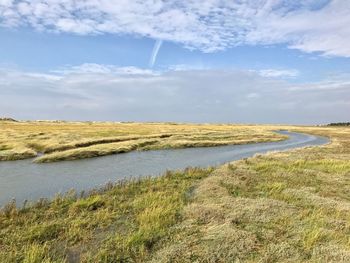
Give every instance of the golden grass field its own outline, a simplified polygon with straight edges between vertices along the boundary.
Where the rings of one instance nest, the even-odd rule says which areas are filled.
[[[39,153],[44,154],[34,160],[37,162],[48,162],[86,158],[139,150],[178,148],[223,145],[282,140],[285,136],[273,134],[271,127],[266,126],[222,125],[198,124],[150,123],[77,122],[33,121],[24,122],[0,121],[0,160],[16,160],[36,157]]]
[[[257,156],[208,169],[187,169],[183,171],[169,172],[160,177],[118,183],[92,192],[87,197],[79,197],[73,193],[56,197],[51,201],[41,200],[32,206],[21,208],[9,203],[0,213],[0,262],[170,262],[315,262],[350,262],[350,129],[341,127],[288,127],[292,130],[331,137],[331,143],[324,146],[306,148]],[[272,128],[256,126],[264,132]],[[220,131],[226,127],[217,126]]]

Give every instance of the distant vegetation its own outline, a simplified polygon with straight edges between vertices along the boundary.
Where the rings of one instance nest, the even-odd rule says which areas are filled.
[[[3,117],[4,118],[0,118],[0,121],[16,122],[18,121],[16,120],[11,118]]]
[[[80,159],[139,150],[161,149],[195,147],[202,147],[272,141],[282,140],[287,137],[271,132],[275,128],[266,126],[220,125],[179,124],[169,123],[126,123],[104,122],[68,122],[46,121],[24,122],[2,121],[0,125],[0,161],[25,159],[36,157],[40,153],[44,154],[34,161],[39,162],[48,162]]]
[[[341,122],[337,123],[331,123],[327,125],[329,126],[350,126],[350,122]]]
[[[350,234],[350,180],[350,132],[348,128],[336,127],[290,128],[296,131],[329,136],[333,143],[320,147],[311,147],[285,152],[260,155],[215,168],[205,169],[190,169],[180,172],[168,172],[164,176],[120,183],[91,193],[83,198],[73,193],[57,197],[52,201],[41,200],[34,205],[19,209],[11,202],[0,213],[0,262],[147,262],[151,263],[174,262],[331,262],[350,262],[349,238]]]

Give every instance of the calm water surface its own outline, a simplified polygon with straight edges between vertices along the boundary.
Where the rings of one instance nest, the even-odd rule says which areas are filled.
[[[64,193],[73,188],[78,191],[87,190],[104,185],[109,182],[113,182],[121,179],[151,175],[156,176],[161,174],[168,170],[183,169],[189,166],[205,167],[222,164],[231,161],[249,157],[257,153],[265,153],[269,151],[279,150],[285,150],[300,147],[325,144],[329,141],[327,138],[305,134],[283,131],[277,133],[288,135],[289,139],[280,142],[260,143],[242,145],[180,149],[133,152],[89,159],[42,164],[36,164],[29,160],[5,162],[0,162],[0,207],[15,197],[19,205],[25,200],[36,200],[42,197],[52,198],[56,193]]]

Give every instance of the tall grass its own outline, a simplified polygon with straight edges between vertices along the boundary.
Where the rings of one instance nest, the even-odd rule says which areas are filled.
[[[81,198],[73,193],[57,197],[51,201],[42,200],[36,203],[21,209],[17,209],[15,204],[11,203],[0,212],[0,262],[120,262],[142,262],[150,257],[155,249],[162,246],[162,240],[170,240],[177,232],[175,224],[181,220],[181,211],[191,198],[191,190],[199,180],[209,175],[212,169],[187,169],[182,172],[168,172],[163,176],[156,178],[149,178],[119,183],[113,186],[109,185],[103,190],[93,191],[86,196]]]

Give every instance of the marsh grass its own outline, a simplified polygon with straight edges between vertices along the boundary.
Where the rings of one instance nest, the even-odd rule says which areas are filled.
[[[155,253],[152,262],[341,262],[350,262],[350,196],[349,192],[350,182],[350,129],[300,128],[295,131],[314,133],[331,137],[332,143],[322,147],[311,147],[299,150],[262,155],[228,164],[216,169],[211,176],[204,179],[198,184],[193,201],[185,207],[183,220],[178,226],[181,234]]]
[[[137,150],[163,149],[193,147],[206,147],[233,144],[241,144],[257,142],[274,141],[285,139],[287,137],[273,133],[271,127],[265,126],[202,124],[183,124],[161,123],[124,123],[102,122],[74,122],[34,121],[22,122],[0,121],[0,161],[31,158],[43,154],[36,162],[49,162],[87,158]]]
[[[8,204],[0,213],[0,262],[180,262],[342,262],[350,262],[350,128],[318,127],[310,128],[292,127],[295,131],[311,133],[331,137],[331,143],[321,147],[309,147],[291,151],[271,153],[234,162],[212,169],[188,169],[182,172],[168,172],[161,177],[121,182],[80,196],[72,192],[49,201],[43,199],[19,210],[14,202]]]
[[[172,227],[181,220],[181,210],[190,200],[192,187],[201,179],[209,175],[212,169],[194,169],[189,168],[182,172],[168,172],[163,176],[156,178],[148,178],[119,183],[115,185],[109,185],[105,188],[91,192],[83,197],[78,197],[73,191],[64,196],[57,196],[51,201],[43,200],[20,209],[17,208],[14,202],[7,205],[0,213],[0,262],[125,262],[142,262],[149,257],[155,249],[162,246],[161,240],[171,239],[171,235],[178,231]]]
[[[148,146],[152,145],[158,142],[158,140],[152,139],[143,139],[139,140],[134,140],[132,141],[111,143],[105,144],[101,144],[68,150],[55,152],[48,154],[42,156],[36,159],[35,162],[40,163],[51,162],[56,161],[71,160],[87,158],[95,157],[113,154],[120,153],[124,153],[139,149],[147,145]]]

